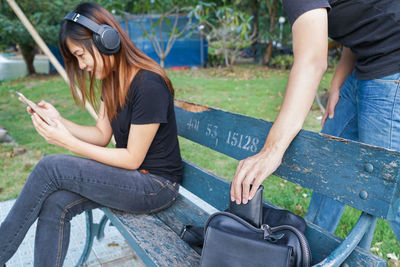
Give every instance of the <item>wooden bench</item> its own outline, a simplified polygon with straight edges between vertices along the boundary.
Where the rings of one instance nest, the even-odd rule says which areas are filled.
[[[306,234],[312,251],[312,264],[318,266],[376,266],[385,266],[387,261],[369,253],[376,217],[388,220],[393,219],[400,203],[399,175],[400,153],[351,141],[302,130],[285,153],[282,164],[274,174],[278,176],[337,200],[362,211],[360,218],[347,237],[343,240],[308,222]],[[94,237],[101,238],[107,218],[117,228],[144,263],[148,266],[198,266],[200,255],[180,239],[179,235],[183,225],[203,225],[212,212],[226,209],[230,200],[229,195],[229,182],[202,168],[184,159],[184,177],[179,196],[175,204],[166,210],[152,215],[135,215],[106,208],[102,208],[105,214],[100,223],[94,224],[91,212],[86,212],[87,220],[87,233],[86,247],[78,265],[82,264],[88,257]],[[176,100],[175,107],[179,135],[190,140],[239,160],[254,154],[261,149],[272,123],[266,121],[203,106],[188,103]],[[264,205],[274,206],[265,201]]]

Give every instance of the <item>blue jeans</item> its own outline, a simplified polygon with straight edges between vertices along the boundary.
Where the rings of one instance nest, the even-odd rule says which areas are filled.
[[[179,185],[171,182],[161,177],[135,170],[126,170],[105,165],[88,159],[66,155],[52,155],[44,158],[35,166],[14,205],[0,227],[0,266],[10,259],[19,246],[31,225],[38,219],[35,241],[34,266],[48,267],[62,266],[68,249],[70,229],[70,220],[76,215],[88,210],[103,206],[134,213],[150,213],[159,211],[172,205],[178,194]]]
[[[359,80],[352,73],[345,81],[340,91],[340,97],[335,109],[334,117],[331,119],[328,118],[322,130],[323,133],[390,149],[400,151],[400,73],[373,80]],[[331,232],[335,231],[345,207],[345,205],[322,195],[317,193],[313,193],[306,218],[312,222]],[[400,240],[400,209],[395,220],[389,222],[398,240]]]

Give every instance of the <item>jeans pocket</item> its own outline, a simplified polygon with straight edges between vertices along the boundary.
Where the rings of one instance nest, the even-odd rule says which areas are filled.
[[[151,207],[148,211],[148,213],[155,213],[170,207],[171,206],[172,206],[178,196],[178,192],[176,188],[171,184],[164,187],[157,195],[158,196],[154,196],[155,200],[153,200],[153,207]]]

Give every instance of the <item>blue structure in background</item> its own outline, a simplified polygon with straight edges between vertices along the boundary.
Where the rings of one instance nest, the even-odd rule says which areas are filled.
[[[165,59],[165,67],[172,67],[176,66],[180,67],[187,66],[205,66],[207,59],[207,43],[200,35],[199,31],[191,32],[187,30],[179,39],[176,39],[169,53]],[[137,21],[139,21],[146,30],[148,32],[152,32],[152,26],[156,25],[156,24],[160,17],[155,15],[143,16],[128,15],[125,19],[126,20],[121,22],[121,26],[129,33],[129,37],[138,48],[154,60],[160,63],[160,60],[151,42],[142,29]],[[166,47],[169,36],[168,32],[170,31],[175,21],[175,17],[169,17],[170,25],[169,27],[164,20],[162,27],[162,36],[164,40],[164,47]],[[183,29],[189,20],[187,16],[179,16],[177,24],[177,28],[179,31]],[[153,30],[157,38],[159,39],[158,24]],[[128,29],[126,28],[126,24],[128,24]]]
[[[49,46],[49,49],[59,62],[64,68],[64,61],[61,54],[59,47],[60,46]],[[54,65],[49,62],[49,67],[50,65],[49,72],[52,73],[56,73],[57,71],[54,66]]]
[[[164,67],[194,67],[192,66],[204,67],[207,61],[208,48],[207,43],[201,36],[200,31],[191,32],[187,30],[180,38],[176,39],[170,51],[165,59],[165,63]],[[160,64],[160,59],[157,54],[150,39],[145,35],[137,20],[139,20],[146,31],[151,32],[154,25],[159,18],[159,16],[151,15],[142,16],[132,15],[128,15],[123,19],[119,19],[123,29],[128,32],[130,38],[135,45],[142,51],[151,58]],[[169,36],[168,32],[172,30],[171,29],[164,20],[162,30],[162,34],[164,41],[164,47],[166,47]],[[54,46],[49,48],[63,66],[64,66],[61,54],[58,46]],[[180,30],[184,28],[189,19],[185,16],[181,16],[178,18],[177,29]],[[175,21],[175,17],[169,17],[171,27]],[[159,40],[158,26],[153,28],[156,32],[157,37]],[[50,63],[50,72],[54,72],[55,70],[54,66]],[[127,23],[128,29],[126,26]]]

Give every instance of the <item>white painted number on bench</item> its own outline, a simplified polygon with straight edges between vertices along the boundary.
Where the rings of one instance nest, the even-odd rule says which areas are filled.
[[[249,150],[252,152],[256,152],[258,149],[259,139],[256,137],[254,137],[247,135],[240,134],[236,132],[229,131],[228,133],[228,137],[226,141],[226,143],[232,146],[240,148],[244,150]]]
[[[190,121],[186,124],[189,130],[193,130],[198,131],[199,129],[199,127],[200,121],[195,119],[190,119]]]
[[[217,133],[218,127],[217,125],[209,124],[208,122],[206,132],[206,136],[210,136],[212,138],[216,138],[218,134]]]

